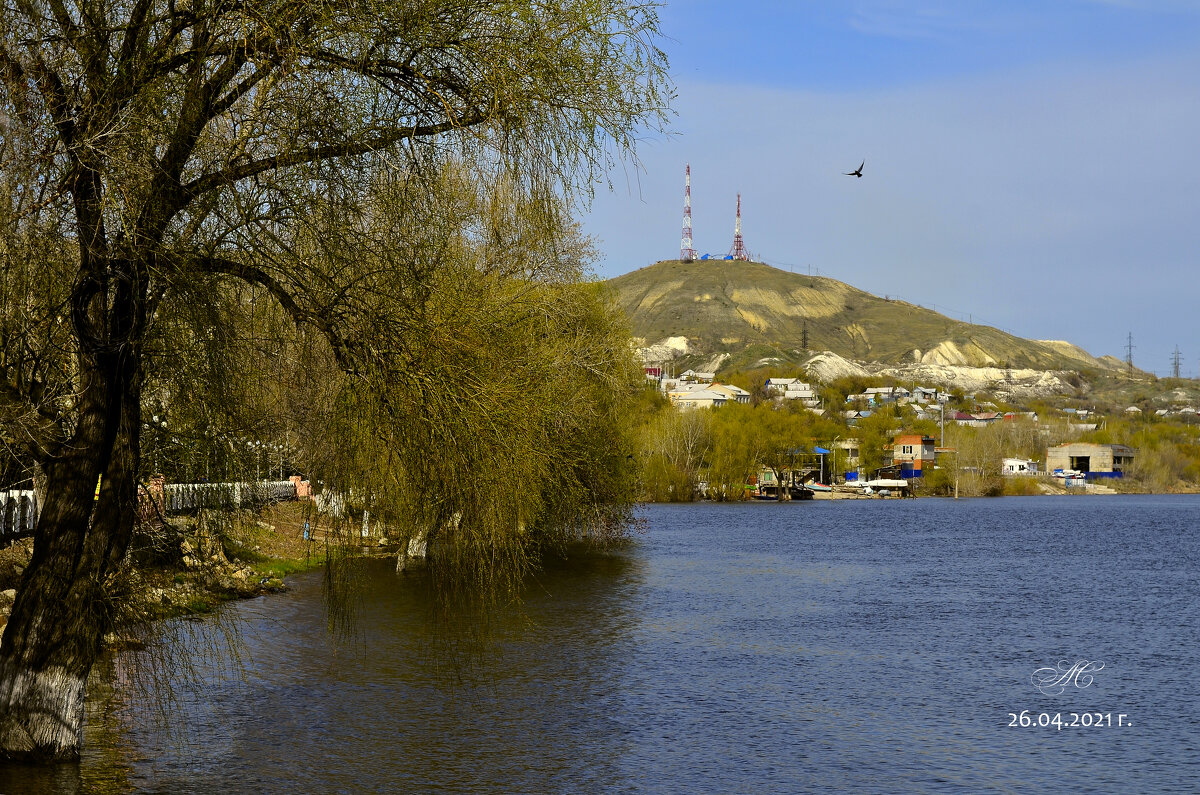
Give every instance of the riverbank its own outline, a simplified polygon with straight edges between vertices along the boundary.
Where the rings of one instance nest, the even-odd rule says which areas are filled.
[[[311,501],[297,501],[273,504],[256,513],[247,511],[229,514],[205,513],[143,524],[135,533],[128,564],[116,576],[109,592],[120,595],[120,628],[106,637],[106,644],[114,648],[137,644],[135,628],[161,618],[207,613],[223,602],[286,591],[285,576],[324,565],[332,535],[331,519],[317,513]],[[2,638],[22,576],[32,554],[33,539],[21,539],[0,550],[0,634]]]
[[[949,487],[936,490],[918,488],[913,496],[920,498],[989,497],[1078,496],[1143,495],[1200,494],[1200,486],[1184,483],[1167,490],[1155,490],[1136,480],[1111,480],[1100,482],[1088,482],[1082,486],[1065,487],[1061,480],[1024,477],[1005,478],[985,484],[965,476],[956,491],[952,482]],[[861,501],[910,499],[909,495],[897,490],[889,490],[889,494],[870,493],[840,485],[828,492],[815,491],[811,498],[816,501],[847,500]],[[691,502],[774,502],[774,499],[761,500],[756,498],[747,497],[741,500],[712,500],[697,498]],[[642,504],[679,504],[686,501],[661,501],[642,499]],[[809,502],[805,499],[784,501]]]

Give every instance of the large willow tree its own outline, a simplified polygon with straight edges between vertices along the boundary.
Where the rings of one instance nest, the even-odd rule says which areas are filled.
[[[336,353],[323,344],[311,352],[310,341],[295,340],[282,408],[287,417],[304,419],[303,455],[313,475],[387,519],[393,533],[428,543],[439,592],[446,597],[465,587],[474,596],[508,594],[542,552],[576,539],[607,541],[621,529],[634,496],[632,403],[644,383],[623,317],[602,286],[585,281],[591,249],[552,200],[537,200],[509,182],[483,185],[476,175],[454,164],[431,175],[385,173],[373,193],[375,204],[350,218],[338,204],[323,207],[303,224],[295,246],[330,272],[357,320],[352,326],[355,370],[339,373]]]
[[[425,390],[430,419],[454,408],[438,401],[438,368],[427,365],[401,393],[374,378],[403,374],[397,363],[418,362],[421,350],[389,350],[385,332],[400,316],[386,299],[420,294],[422,269],[440,260],[436,248],[420,247],[405,291],[370,281],[322,251],[299,227],[320,228],[320,216],[358,218],[388,170],[417,175],[455,161],[496,178],[531,208],[592,182],[616,155],[629,151],[639,130],[662,122],[664,66],[653,5],[624,0],[4,0],[0,12],[0,237],[5,270],[0,389],[5,441],[39,464],[46,481],[34,552],[0,647],[0,755],[55,759],[78,753],[85,683],[105,631],[105,583],[127,551],[136,509],[144,391],[152,334],[197,291],[242,285],[271,298],[292,322],[324,338],[334,365],[356,384],[343,393],[375,416],[395,416],[399,397]],[[463,290],[514,290],[515,281],[490,282],[486,270],[457,268]],[[549,508],[531,502],[504,519],[520,529],[546,521]],[[466,555],[486,552],[489,522],[474,521],[476,543],[456,544]],[[482,446],[468,460],[487,461],[486,439],[451,441]],[[523,290],[553,291],[553,284],[532,278]],[[433,212],[427,223],[452,223],[454,216]],[[552,312],[545,317],[547,333],[560,331]],[[447,441],[421,423],[432,445]],[[522,241],[514,238],[510,256],[520,257]],[[435,228],[432,240],[453,240]]]

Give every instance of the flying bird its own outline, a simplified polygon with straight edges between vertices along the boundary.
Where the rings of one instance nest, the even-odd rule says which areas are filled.
[[[860,178],[863,176],[862,171],[865,164],[865,159],[857,169],[851,172],[845,172],[844,175],[854,176]]]

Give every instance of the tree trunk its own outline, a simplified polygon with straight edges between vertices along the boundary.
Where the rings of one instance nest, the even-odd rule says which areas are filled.
[[[125,555],[132,532],[136,506],[136,479],[140,432],[140,380],[136,358],[130,354],[97,357],[81,400],[80,424],[66,454],[47,467],[46,499],[38,522],[32,559],[25,573],[0,648],[0,758],[52,761],[77,758],[82,737],[86,677],[100,654],[103,635],[112,625],[112,609],[105,595],[106,580]]]

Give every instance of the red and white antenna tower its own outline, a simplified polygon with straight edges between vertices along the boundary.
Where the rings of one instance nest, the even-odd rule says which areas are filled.
[[[749,257],[745,247],[742,232],[740,206],[740,192],[737,195],[737,206],[734,241],[729,253],[733,259],[747,261]]]
[[[686,166],[685,179],[685,190],[680,259],[684,262],[692,262],[696,257],[696,253],[693,247],[690,187],[690,163]]]

